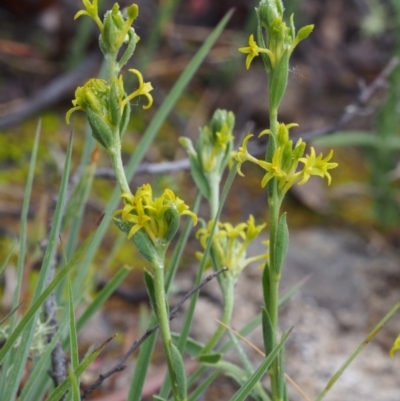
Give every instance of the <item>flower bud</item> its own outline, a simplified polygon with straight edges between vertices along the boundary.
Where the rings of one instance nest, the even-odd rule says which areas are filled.
[[[276,18],[282,17],[283,13],[283,6],[281,0],[261,0],[258,10],[259,15],[261,22],[266,29],[270,29]]]
[[[171,202],[171,207],[166,210],[164,215],[164,219],[167,226],[167,229],[164,237],[165,241],[169,244],[172,240],[175,235],[176,234],[179,227],[180,219],[180,215],[178,211],[176,206],[172,203]]]

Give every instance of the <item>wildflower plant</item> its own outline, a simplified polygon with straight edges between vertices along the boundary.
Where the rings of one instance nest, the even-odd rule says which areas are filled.
[[[278,122],[278,110],[287,86],[290,56],[297,45],[314,31],[312,25],[305,26],[296,32],[292,14],[288,24],[284,20],[284,8],[281,0],[261,0],[257,9],[257,42],[251,34],[248,47],[239,48],[240,52],[247,54],[246,66],[248,70],[255,57],[261,56],[267,74],[268,82],[269,115],[270,127],[259,134],[269,136],[268,146],[265,158],[260,160],[249,154],[247,144],[252,135],[246,136],[236,155],[238,175],[242,175],[241,166],[244,162],[249,161],[261,167],[266,173],[261,182],[261,187],[268,187],[269,222],[269,259],[265,264],[263,279],[264,305],[262,315],[263,323],[264,344],[267,356],[278,344],[278,310],[279,286],[285,257],[289,243],[289,233],[286,220],[286,214],[280,211],[286,193],[295,184],[304,185],[313,174],[327,179],[329,185],[331,181],[329,170],[337,167],[337,163],[331,162],[333,151],[325,158],[321,155],[316,156],[316,151],[312,147],[309,154],[304,154],[307,146],[300,138],[294,146],[288,131],[298,125],[294,123],[286,124]],[[271,392],[273,401],[287,400],[284,366],[284,352],[282,348],[278,358],[275,359],[268,371],[271,378]]]
[[[64,224],[74,227],[73,218],[83,215],[84,204],[94,172],[95,161],[85,168],[81,181],[67,204],[67,219],[62,216],[68,190],[68,177],[71,160],[72,139],[69,144],[57,204],[48,242],[31,304],[19,323],[14,313],[18,308],[23,274],[29,194],[23,208],[22,229],[17,282],[10,322],[1,327],[0,334],[5,343],[0,350],[0,388],[4,389],[4,401],[56,400],[63,399],[67,390],[69,399],[78,400],[85,398],[111,374],[123,370],[127,359],[142,342],[127,401],[139,401],[155,344],[155,331],[159,329],[169,374],[155,400],[193,401],[198,399],[220,372],[225,372],[241,386],[231,400],[243,401],[249,397],[256,400],[287,401],[284,346],[290,331],[278,335],[279,284],[289,241],[289,233],[285,214],[280,211],[287,191],[294,185],[303,185],[314,175],[331,182],[330,170],[336,167],[332,150],[325,158],[300,139],[294,144],[289,131],[298,124],[278,122],[278,110],[286,88],[291,54],[298,44],[313,31],[312,25],[301,28],[296,34],[292,16],[288,24],[284,23],[283,6],[281,0],[262,0],[257,9],[258,27],[256,36],[250,35],[248,46],[238,50],[247,55],[245,63],[247,70],[258,56],[262,57],[269,83],[269,113],[270,127],[261,131],[260,136],[268,135],[269,141],[265,158],[259,159],[249,153],[247,145],[253,135],[247,134],[238,149],[234,151],[235,116],[232,111],[216,110],[207,126],[200,128],[197,139],[179,138],[180,143],[188,153],[192,177],[198,189],[198,194],[191,208],[168,187],[158,197],[148,183],[132,191],[129,182],[134,170],[150,145],[161,123],[229,19],[229,14],[222,20],[161,106],[160,117],[153,120],[126,169],[123,164],[121,150],[131,113],[131,101],[140,97],[144,111],[153,106],[152,86],[136,68],[127,71],[137,77],[137,88],[126,89],[122,69],[132,57],[139,39],[132,24],[139,15],[139,8],[135,3],[122,12],[117,3],[101,18],[98,11],[98,0],[82,0],[84,7],[74,17],[91,17],[99,31],[99,45],[104,57],[107,74],[104,78],[93,78],[77,89],[66,119],[69,124],[76,111],[85,113],[94,138],[109,156],[118,183],[102,221],[96,232],[74,253],[78,230],[70,229],[66,255],[60,270],[53,276],[56,264],[56,243]],[[107,228],[107,220],[112,221],[150,265],[143,274],[153,312],[149,322],[149,330],[113,368],[80,394],[80,376],[111,339],[106,341],[80,362],[78,348],[78,332],[128,274],[129,268],[121,269],[87,307],[76,322],[74,309],[81,301],[87,270]],[[236,337],[220,345],[234,312],[235,287],[244,269],[254,263],[261,263],[263,268],[262,285],[264,304],[261,314],[243,328],[243,334],[262,324],[266,358],[255,370]],[[251,214],[246,221],[235,224],[220,220],[221,211],[236,173],[242,176],[242,164],[250,161],[266,171],[260,185],[268,191],[269,221],[259,224]],[[168,292],[193,224],[198,222],[197,211],[202,197],[209,205],[209,221],[199,219],[202,226],[195,234],[201,249],[197,254],[199,264],[194,288],[185,297],[191,300],[180,333],[171,333],[169,321],[177,312],[168,306]],[[208,267],[214,271],[210,278],[217,278],[223,301],[221,324],[204,344],[190,338],[190,330],[203,274]],[[40,308],[51,295],[56,300],[55,292],[66,277],[68,300],[65,305],[69,313],[62,314],[58,324],[51,325],[39,316]],[[54,360],[53,349],[62,350],[69,343],[71,366],[54,383],[54,390],[48,384],[47,368],[49,356]],[[264,229],[270,231],[265,250],[258,255],[250,255],[249,245],[260,236]],[[31,355],[39,359],[25,385],[18,394],[27,358]],[[400,301],[387,314],[349,360],[353,358],[400,306]],[[197,360],[198,368],[188,378],[183,357],[186,352]],[[31,190],[39,137],[39,129],[35,142],[26,193]],[[240,357],[241,365],[233,364],[224,358],[224,353],[234,346]],[[271,389],[265,389],[260,380],[267,371],[270,377]],[[317,400],[321,400],[340,374],[336,374]],[[186,217],[186,224],[175,244],[182,216]],[[214,369],[206,379],[198,382],[208,368]],[[392,356],[400,347],[398,338],[391,351]],[[174,249],[168,262],[165,258],[170,247]],[[220,183],[229,172],[223,187]],[[72,277],[74,266],[80,267]],[[68,338],[62,336],[68,327]],[[98,158],[98,151],[93,154],[93,160]],[[117,200],[123,204],[117,209]]]
[[[153,198],[152,189],[148,183],[136,190],[135,196],[131,193],[123,166],[121,154],[121,140],[126,130],[130,115],[130,101],[137,97],[143,96],[148,100],[143,109],[152,107],[153,99],[150,93],[153,89],[151,83],[145,83],[141,73],[135,69],[128,70],[137,76],[139,87],[128,95],[125,90],[121,69],[129,60],[133,54],[139,38],[131,25],[139,14],[138,6],[134,4],[128,7],[125,16],[120,10],[118,4],[114,4],[113,8],[105,14],[103,22],[98,16],[97,1],[84,0],[85,10],[79,11],[75,17],[88,16],[95,21],[100,31],[99,44],[107,65],[108,80],[95,79],[89,80],[84,86],[77,89],[73,103],[74,107],[69,110],[66,117],[68,123],[72,113],[81,109],[86,113],[94,137],[105,149],[110,157],[120,188],[124,205],[123,209],[117,211],[113,219],[118,228],[132,240],[143,257],[151,263],[154,272],[145,271],[145,280],[159,325],[175,400],[182,401],[186,399],[186,381],[183,362],[180,352],[172,342],[169,326],[169,319],[166,301],[164,276],[165,272],[165,253],[178,229],[181,215],[190,215],[194,222],[197,223],[197,217],[181,199],[168,189],[158,198]],[[125,47],[120,57],[121,47]]]

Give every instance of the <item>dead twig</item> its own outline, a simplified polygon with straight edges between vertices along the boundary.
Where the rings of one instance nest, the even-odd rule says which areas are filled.
[[[93,69],[99,64],[100,56],[99,54],[91,54],[83,64],[74,70],[66,73],[55,79],[48,85],[31,98],[26,100],[19,109],[10,112],[0,117],[0,129],[4,129],[17,124],[40,112],[63,98],[68,94],[74,91],[77,85],[90,76]]]
[[[146,173],[151,174],[158,174],[167,173],[189,169],[190,166],[189,159],[185,158],[180,160],[170,162],[150,163],[144,163],[138,166],[135,174],[142,174]],[[111,179],[115,178],[115,174],[113,169],[103,168],[97,170],[94,177],[99,178]]]
[[[372,109],[366,106],[371,97],[380,89],[388,87],[388,78],[395,68],[399,66],[400,60],[398,57],[393,57],[386,66],[369,86],[364,83],[360,85],[361,89],[357,99],[351,104],[346,106],[342,114],[335,123],[319,130],[313,131],[300,135],[302,139],[306,141],[321,136],[331,134],[338,131],[351,121],[355,116],[369,114]]]

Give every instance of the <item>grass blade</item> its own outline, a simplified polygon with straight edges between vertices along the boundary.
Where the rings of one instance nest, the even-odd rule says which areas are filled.
[[[78,261],[82,256],[85,252],[91,240],[91,237],[89,237],[74,256],[71,261],[67,263],[67,264],[62,270],[58,272],[54,279],[49,285],[36,300],[29,309],[23,317],[20,322],[10,336],[6,342],[0,350],[0,361],[2,361],[7,353],[20,335],[30,322],[44,301],[48,296],[59,284],[70,271],[76,266]]]
[[[11,248],[4,261],[0,267],[0,275],[1,275],[8,263],[13,253],[16,243],[17,242],[14,242]],[[1,326],[1,322],[0,324]]]
[[[56,247],[61,225],[67,189],[72,150],[72,135],[71,135],[67,150],[65,163],[59,191],[58,198],[52,226],[48,241],[48,245],[43,260],[38,279],[32,300],[36,308],[30,308],[27,314],[28,319],[23,318],[6,343],[0,351],[0,361],[2,361],[7,352],[18,336],[22,333],[21,344],[13,358],[11,369],[7,379],[7,383],[3,396],[5,400],[14,400],[17,392],[22,375],[29,352],[35,328],[36,320],[38,316],[37,312],[45,298],[41,296],[41,301],[39,305],[37,302],[46,285],[51,264],[56,251]],[[18,335],[14,334],[18,328]]]
[[[246,398],[261,379],[285,343],[288,338],[290,331],[284,333],[280,342],[272,351],[256,370],[249,378],[246,382],[231,399],[230,401],[245,401]]]
[[[30,373],[28,380],[25,385],[21,393],[20,397],[20,401],[29,401],[33,399],[41,399],[38,397],[34,397],[36,391],[44,392],[43,391],[45,388],[45,383],[51,381],[47,371],[52,350],[60,338],[63,332],[67,325],[66,319],[63,323],[60,323],[58,332],[53,336],[52,340],[46,347],[46,348],[35,365],[34,369]]]
[[[77,332],[79,333],[81,329],[85,326],[87,322],[101,307],[113,293],[115,290],[124,280],[131,271],[131,269],[125,266],[117,272],[111,279],[107,284],[96,296],[80,317],[77,322],[76,327]]]
[[[114,336],[107,340],[99,347],[83,360],[73,372],[75,377],[79,378],[89,366],[97,357],[101,352],[114,337]],[[46,400],[47,401],[58,401],[63,395],[71,386],[71,381],[69,376],[55,389],[54,389]]]
[[[77,333],[75,320],[74,305],[72,291],[72,287],[70,275],[68,274],[67,278],[68,286],[69,313],[69,326],[70,348],[70,352],[72,372],[70,372],[76,381],[76,378],[73,373],[74,370],[78,367],[79,363],[79,353],[78,348]]]
[[[190,303],[182,329],[180,338],[178,344],[178,348],[181,353],[185,349],[186,341],[189,335],[190,328],[192,323],[195,308],[199,294],[197,291],[191,298]],[[235,162],[232,167],[227,178],[221,194],[220,203],[215,219],[214,226],[212,230],[212,233],[214,232],[216,224],[218,220],[232,184],[234,179],[236,175],[236,168],[237,162]],[[211,243],[212,235],[211,233],[209,240],[207,242],[207,246],[203,254],[194,286],[196,286],[200,284],[203,274],[208,256],[211,248]]]
[[[38,120],[32,152],[25,189],[20,221],[20,228],[19,247],[16,280],[16,287],[14,291],[11,307],[13,311],[17,309],[20,302],[21,289],[23,278],[23,274],[25,262],[27,235],[27,221],[30,201],[34,178],[34,174],[36,163],[39,144],[39,140],[41,131],[41,119]],[[8,355],[3,362],[2,367],[2,373],[0,376],[0,388],[5,388],[7,376],[6,372],[8,372],[11,366],[11,355]],[[10,322],[9,332],[12,332],[16,324],[18,314],[14,313]],[[12,249],[10,253],[7,257],[1,269],[3,271],[11,255]]]
[[[384,325],[400,307],[400,301],[396,303],[384,317],[372,330],[365,338],[358,348],[354,352],[347,360],[332,377],[324,389],[319,395],[316,399],[316,401],[321,401],[326,395],[347,368],[366,346],[376,335],[380,331]]]
[[[220,372],[219,371],[215,371],[211,374],[203,381],[201,383],[198,387],[197,385],[195,389],[190,395],[189,394],[188,401],[195,401],[199,399],[199,398],[207,389],[214,381],[218,376]]]
[[[69,377],[71,385],[72,395],[72,400],[75,401],[81,401],[80,395],[80,391],[78,379],[74,373],[75,372],[71,369],[69,369]]]

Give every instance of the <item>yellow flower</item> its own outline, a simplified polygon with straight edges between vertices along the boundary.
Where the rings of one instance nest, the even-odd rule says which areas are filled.
[[[251,63],[254,58],[259,55],[260,52],[266,53],[269,56],[272,66],[275,66],[275,57],[273,53],[268,49],[264,49],[259,47],[254,39],[254,35],[252,34],[249,38],[249,46],[240,48],[238,50],[242,53],[248,54],[246,60],[246,69],[249,69]]]
[[[335,168],[338,166],[338,163],[327,163],[332,158],[333,154],[333,150],[331,150],[328,156],[324,159],[322,159],[322,153],[318,156],[316,156],[315,149],[311,146],[311,153],[305,157],[298,160],[304,164],[304,167],[302,173],[302,179],[299,183],[299,185],[303,185],[307,182],[311,175],[315,175],[319,176],[323,178],[326,177],[328,181],[329,186],[331,182],[331,177],[327,170]]]
[[[262,187],[265,187],[270,180],[274,177],[285,177],[285,172],[281,168],[281,159],[280,148],[278,148],[273,157],[272,163],[257,159],[249,154],[247,148],[247,142],[253,135],[249,134],[244,138],[241,148],[240,146],[236,155],[236,160],[238,161],[237,168],[237,173],[242,176],[245,176],[241,171],[241,165],[246,161],[250,161],[258,165],[262,168],[267,171],[267,172],[263,178],[261,184]]]
[[[121,104],[121,109],[123,109],[126,104],[134,98],[140,96],[145,96],[148,100],[148,104],[145,106],[143,106],[143,109],[147,109],[151,107],[153,102],[153,99],[149,92],[153,90],[152,84],[150,82],[144,83],[143,77],[142,75],[138,70],[134,69],[130,69],[129,71],[135,74],[138,78],[139,84],[139,88],[131,94],[124,99]]]
[[[400,351],[400,334],[396,339],[393,345],[393,346],[390,351],[390,355],[393,359],[393,357],[395,353],[395,352]]]

